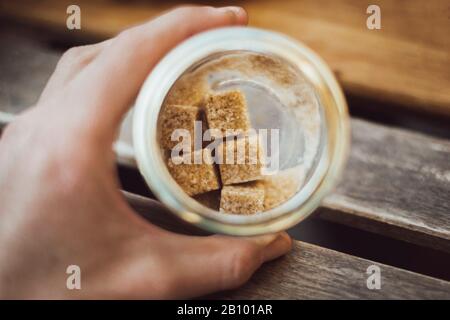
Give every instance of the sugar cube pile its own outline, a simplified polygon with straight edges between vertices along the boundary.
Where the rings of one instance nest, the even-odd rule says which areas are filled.
[[[185,192],[199,201],[224,213],[247,215],[265,211],[266,193],[265,181],[262,176],[262,170],[264,166],[264,155],[261,142],[256,131],[252,130],[245,97],[238,89],[223,92],[207,94],[202,103],[194,105],[166,104],[163,109],[160,119],[160,143],[163,149],[170,150],[179,142],[172,140],[172,132],[177,129],[186,129],[194,141],[194,122],[202,119],[207,120],[202,123],[219,134],[216,138],[220,140],[212,155],[210,149],[202,145],[203,149],[195,150],[192,146],[188,154],[167,158],[167,168],[174,179]],[[202,157],[201,163],[194,163],[194,157]]]

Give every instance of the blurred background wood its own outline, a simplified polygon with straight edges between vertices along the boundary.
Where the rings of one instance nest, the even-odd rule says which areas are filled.
[[[250,25],[279,31],[303,41],[322,56],[334,70],[347,92],[354,93],[386,101],[392,101],[408,107],[435,113],[450,115],[450,40],[448,33],[450,29],[449,8],[448,1],[444,0],[425,1],[419,0],[402,1],[386,0],[376,1],[381,9],[382,30],[368,30],[366,26],[366,10],[371,1],[366,0],[322,1],[305,0],[301,1],[291,0],[278,1],[272,0],[233,1],[246,8],[250,15]],[[82,13],[82,31],[69,31],[66,27],[66,7],[73,2],[67,0],[21,1],[0,0],[1,13],[3,17],[56,32],[68,38],[101,39],[113,36],[127,27],[146,20],[182,2],[178,1],[118,1],[108,0],[94,1],[83,0],[77,1]],[[224,4],[220,1],[213,2],[202,3]]]

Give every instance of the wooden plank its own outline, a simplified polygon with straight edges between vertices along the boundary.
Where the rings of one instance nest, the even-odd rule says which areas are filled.
[[[387,127],[361,120],[352,119],[352,147],[348,164],[341,183],[334,193],[328,197],[316,214],[322,218],[414,243],[450,252],[450,148],[449,141],[428,137],[424,135]],[[27,40],[16,36],[12,38],[0,32],[0,68],[5,71],[0,73],[0,111],[19,111],[27,105],[34,103],[37,99],[56,63],[59,55]],[[15,52],[15,61],[5,57],[9,52]]]
[[[303,41],[321,55],[331,66],[338,76],[347,92],[402,104],[406,106],[442,114],[450,115],[450,40],[447,33],[450,28],[450,19],[448,19],[448,2],[444,0],[426,1],[416,0],[407,2],[388,0],[377,1],[382,13],[382,29],[373,31],[366,28],[366,9],[371,2],[356,0],[335,1],[331,0],[317,1],[310,0],[300,1],[287,0],[285,1],[263,0],[255,2],[237,2],[245,7],[250,13],[250,25],[280,31]],[[95,2],[83,0],[77,2],[82,9],[82,31],[69,31],[65,28],[66,8],[70,1],[14,1],[0,0],[0,6],[4,16],[24,22],[47,27],[71,39],[77,36],[92,36],[100,38],[110,37],[128,26],[148,19],[178,3],[176,2],[151,2],[139,1],[131,3],[112,1]]]
[[[266,264],[253,276],[249,282],[240,289],[215,295],[212,298],[239,299],[378,299],[450,299],[450,282],[437,279],[359,258],[299,241],[294,241],[293,249],[287,256]],[[125,192],[125,197],[134,209],[149,220],[161,226],[167,224],[171,230],[176,230],[170,214],[161,207],[155,209],[154,206],[158,203],[153,200]],[[367,268],[372,265],[377,265],[381,271],[381,290],[368,290],[367,285]],[[182,231],[186,231],[183,226]]]
[[[352,146],[348,164],[341,183],[333,194],[327,197],[318,215],[326,219],[390,236],[400,239],[450,252],[450,142],[403,130],[382,126],[361,120],[352,119]]]
[[[313,245],[304,242],[294,241],[292,252],[279,260],[269,263],[261,268],[248,283],[238,290],[220,295],[219,298],[234,299],[365,299],[450,299],[450,283],[374,262]],[[367,268],[372,265],[378,265],[381,270],[381,290],[368,290],[367,285]]]

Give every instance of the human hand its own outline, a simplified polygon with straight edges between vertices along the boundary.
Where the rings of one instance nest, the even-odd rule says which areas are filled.
[[[247,16],[242,8],[185,7],[176,9],[152,21],[125,31],[114,38],[98,44],[74,48],[64,54],[35,107],[21,115],[4,130],[0,143],[0,298],[187,298],[236,287],[244,283],[263,262],[273,259],[287,252],[292,244],[287,233],[244,238],[219,236],[197,237],[175,234],[148,223],[131,209],[120,191],[112,147],[120,122],[136,95],[145,78],[163,55],[181,41],[194,34],[215,27],[246,24]],[[66,285],[66,267],[77,264],[81,269],[81,290],[67,290]]]

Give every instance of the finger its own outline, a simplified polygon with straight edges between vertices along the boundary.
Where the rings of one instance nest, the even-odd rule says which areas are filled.
[[[165,54],[176,45],[193,34],[209,29],[224,26],[242,24],[246,23],[247,17],[244,9],[231,7],[222,8],[202,7],[182,7],[165,14],[154,20],[123,32],[114,39],[108,49],[101,52],[95,61],[83,72],[83,76],[77,79],[83,91],[82,97],[83,101],[79,101],[79,105],[87,112],[95,112],[95,116],[103,119],[97,130],[103,130],[110,138],[114,137],[115,131],[123,115],[128,109],[143,82],[154,66],[160,59]]]
[[[276,258],[288,252],[291,247],[291,239],[284,231],[283,233],[247,238],[243,238],[219,236],[203,237],[174,236],[170,237],[170,241],[166,242],[163,259],[165,272],[160,279],[160,284],[166,283],[162,288],[163,298],[186,298],[195,297],[211,293],[235,288],[246,282],[262,263]],[[151,297],[151,292],[153,285],[146,287],[140,288],[144,297]]]
[[[39,98],[39,102],[41,102],[64,88],[64,86],[85,68],[111,41],[111,39],[96,44],[73,47],[66,51],[59,60],[55,69]]]

